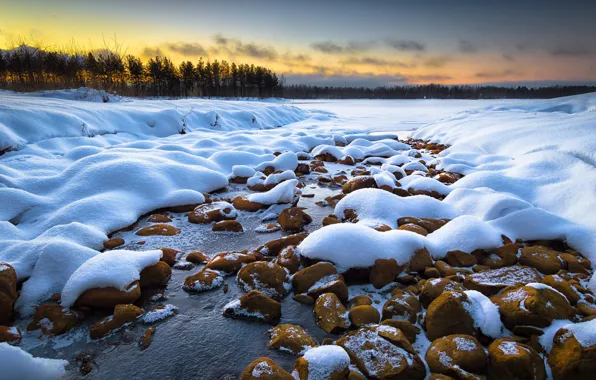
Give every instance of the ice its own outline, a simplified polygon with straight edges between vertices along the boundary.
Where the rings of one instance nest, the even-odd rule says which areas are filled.
[[[7,343],[0,343],[0,367],[2,370],[2,378],[9,379],[34,380],[54,380],[61,377],[66,373],[64,367],[69,363],[65,360],[47,359],[34,357],[30,354],[17,347],[13,347]]]
[[[141,271],[146,267],[154,265],[162,258],[162,250],[140,251],[114,250],[104,252],[93,257],[82,264],[72,275],[66,283],[62,292],[61,302],[64,307],[69,307],[73,305],[78,298],[84,291],[94,288],[112,287],[123,290],[134,281],[139,280]]]

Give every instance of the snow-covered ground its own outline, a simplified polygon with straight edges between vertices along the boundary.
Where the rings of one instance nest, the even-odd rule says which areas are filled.
[[[83,264],[97,255],[111,232],[133,224],[142,215],[159,208],[205,202],[204,194],[227,186],[229,177],[272,166],[277,170],[295,170],[298,152],[327,152],[361,158],[381,154],[390,165],[412,161],[407,147],[391,138],[408,135],[452,145],[435,161],[439,168],[466,175],[450,187],[414,173],[399,182],[405,187],[438,191],[447,196],[442,202],[426,197],[399,198],[388,192],[362,190],[347,196],[336,206],[335,215],[348,208],[358,211],[360,223],[329,226],[312,233],[301,247],[303,255],[332,260],[340,267],[367,266],[378,257],[395,257],[400,263],[408,260],[414,250],[424,246],[437,258],[456,248],[468,252],[478,248],[492,249],[501,244],[501,235],[527,240],[561,239],[596,262],[596,110],[596,93],[552,100],[494,101],[437,100],[255,101],[189,99],[181,100],[152,100],[112,99],[106,104],[82,90],[24,94],[0,92],[0,153],[0,226],[0,261],[13,265],[23,286],[15,308],[23,315],[31,314],[31,307],[58,292],[71,303],[85,289]],[[380,233],[367,227],[382,223],[394,228],[397,218],[404,216],[455,218],[446,227],[426,237],[395,231]],[[127,282],[88,276],[94,287]],[[278,189],[292,199],[295,180],[288,180]],[[377,170],[375,179],[387,183],[389,164]],[[407,246],[399,255],[386,247]],[[347,147],[336,147],[336,142],[345,143]],[[263,201],[260,193],[252,201]]]

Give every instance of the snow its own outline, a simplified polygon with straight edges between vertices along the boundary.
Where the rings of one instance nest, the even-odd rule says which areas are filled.
[[[141,271],[146,267],[154,265],[162,258],[162,250],[141,251],[113,250],[101,253],[84,262],[72,275],[66,283],[62,292],[61,303],[63,307],[69,307],[73,305],[78,298],[84,291],[94,288],[112,287],[123,290],[133,282],[139,280]]]
[[[308,363],[308,379],[317,380],[322,380],[329,379],[332,373],[336,371],[341,370],[348,367],[350,363],[350,359],[348,353],[341,347],[333,345],[325,345],[312,348],[305,352],[303,356]]]
[[[170,304],[166,304],[163,308],[157,308],[146,313],[140,319],[145,323],[153,323],[164,319],[175,314],[178,310],[178,307]]]
[[[588,321],[574,324],[568,325],[564,327],[571,332],[576,339],[584,348],[588,348],[596,345],[596,320],[593,319]]]
[[[490,299],[480,292],[472,290],[464,291],[470,301],[469,305],[468,303],[464,304],[465,309],[473,318],[475,327],[480,329],[484,335],[495,339],[502,336],[505,329],[501,321],[501,320],[498,308]]]
[[[42,358],[37,358],[17,347],[13,347],[7,343],[0,343],[0,368],[2,368],[2,377],[8,379],[37,380],[54,380],[62,377],[65,373],[64,367],[69,363],[65,360],[48,359]]]
[[[298,184],[298,180],[292,179],[283,182],[279,184],[272,189],[266,192],[262,193],[257,193],[251,194],[246,197],[249,201],[266,205],[271,205],[281,203],[292,203],[297,193],[296,185]]]

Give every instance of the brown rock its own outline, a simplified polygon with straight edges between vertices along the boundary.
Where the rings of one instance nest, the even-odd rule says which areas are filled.
[[[224,308],[224,316],[243,319],[262,321],[273,324],[277,323],[281,317],[281,304],[273,299],[256,290],[252,290],[242,296],[241,296],[239,300],[233,301],[227,304]]]
[[[371,269],[369,276],[369,281],[374,287],[378,289],[382,288],[386,285],[394,281],[396,277],[399,272],[399,267],[397,261],[391,258],[389,259],[379,259],[375,260],[375,264]]]
[[[288,270],[290,274],[294,273],[299,269],[300,265],[300,257],[296,253],[294,247],[287,247],[280,252],[275,260],[275,262],[283,267]]]
[[[260,203],[252,202],[245,198],[241,196],[239,196],[233,200],[233,206],[238,210],[246,211],[251,212],[255,212],[268,206],[266,206]]]
[[[533,246],[531,247],[526,247],[522,248],[519,260],[520,264],[536,268],[539,271],[544,274],[555,274],[564,267],[558,256],[558,252],[541,246]]]
[[[302,230],[305,224],[308,224],[312,222],[312,218],[307,214],[299,207],[291,207],[283,210],[280,214],[277,220],[281,227],[283,231],[290,231],[288,232],[298,231]]]
[[[415,295],[409,292],[397,288],[392,291],[392,296],[384,305],[382,311],[382,319],[392,319],[407,320],[413,323],[416,323],[417,315],[422,309],[422,308],[418,299]]]
[[[188,292],[202,292],[218,288],[222,285],[224,280],[222,276],[216,271],[208,269],[204,269],[197,273],[186,278],[184,282],[183,289]]]
[[[436,278],[440,278],[441,276],[439,270],[433,267],[427,267],[424,271],[423,276],[428,279]]]
[[[427,236],[429,232],[424,228],[418,225],[411,223],[407,223],[409,224],[404,224],[398,227],[398,230],[403,230],[413,232],[423,236]]]
[[[357,176],[348,181],[342,185],[342,193],[347,194],[360,189],[367,188],[377,188],[376,182],[372,176]]]
[[[288,275],[284,268],[276,263],[263,261],[257,261],[248,264],[241,268],[237,276],[237,280],[240,286],[244,291],[257,290],[270,297],[277,299],[283,298],[291,288]]]
[[[579,273],[583,274],[588,275],[590,274],[589,270],[591,266],[590,262],[586,259],[582,258],[581,256],[577,256],[567,253],[563,253],[559,255],[560,259],[564,261],[566,269],[570,272],[575,273]]]
[[[398,379],[421,380],[425,378],[426,372],[423,362],[414,350],[410,343],[401,331],[387,325],[365,327],[348,333],[339,339],[336,343],[347,351],[352,361],[367,378],[374,379]]]
[[[410,343],[415,343],[417,336],[421,330],[416,326],[409,321],[392,319],[389,319],[382,321],[381,325],[386,325],[398,329],[403,333]]]
[[[341,302],[346,302],[348,299],[348,288],[344,281],[342,276],[337,274],[332,274],[323,277],[312,286],[309,289],[307,293],[314,299],[317,299],[321,294],[328,293],[333,293],[339,298]]]
[[[160,261],[152,266],[147,267],[142,270],[140,274],[140,279],[139,281],[141,288],[150,287],[158,287],[167,285],[171,276],[172,271],[170,266],[164,261]]]
[[[106,336],[115,330],[118,329],[127,323],[134,322],[143,312],[140,308],[131,304],[120,304],[115,307],[113,316],[110,316],[101,321],[96,323],[91,327],[90,334],[91,339],[99,339]]]
[[[354,327],[358,328],[373,324],[378,324],[380,320],[381,315],[376,308],[370,305],[363,305],[352,307],[349,311],[349,318],[351,323]]]
[[[209,261],[208,257],[203,253],[198,251],[196,251],[188,254],[186,258],[187,261],[196,264],[201,264],[205,263]]]
[[[318,379],[339,380],[345,380],[349,373],[350,358],[343,348],[331,345],[327,345],[324,347],[317,347],[309,350],[301,357],[296,360],[292,373],[296,380],[314,380]]]
[[[487,356],[483,348],[473,335],[455,334],[454,335],[444,336],[433,341],[426,353],[426,361],[431,371],[462,379],[468,379],[470,374],[481,374],[485,373],[487,364]]]
[[[4,326],[0,325],[0,343],[8,343],[14,345],[20,344],[22,338],[22,334],[20,328],[16,327],[12,327]]]
[[[541,328],[549,326],[554,319],[571,319],[574,315],[574,311],[565,296],[545,285],[541,285],[538,287],[528,285],[515,288],[511,287],[506,289],[497,295],[492,297],[491,301],[499,307],[502,322],[507,328],[512,330],[516,326],[533,326]]]
[[[143,228],[136,232],[136,236],[173,236],[179,234],[180,230],[171,225],[167,224],[155,224]]]
[[[330,215],[325,217],[324,217],[322,221],[322,225],[325,226],[333,224],[341,223],[340,222],[335,215]]]
[[[427,250],[424,248],[416,251],[411,260],[410,261],[410,269],[412,272],[416,272],[420,273],[424,272],[427,267],[433,267],[434,264],[432,258]]]
[[[317,342],[311,337],[306,332],[302,327],[291,324],[281,324],[274,327],[267,332],[270,339],[268,346],[269,349],[274,349],[284,351],[288,351],[295,355],[299,355],[304,351],[317,346]]]
[[[17,279],[16,273],[13,267],[9,264],[0,262],[0,324],[7,324],[11,318],[14,304],[18,296],[16,287]]]
[[[103,243],[104,248],[107,249],[111,249],[124,245],[125,243],[124,239],[120,237],[116,237],[105,241]]]
[[[168,215],[162,214],[152,214],[147,220],[147,222],[154,223],[167,223],[172,222],[172,220]]]
[[[240,380],[294,380],[293,376],[286,371],[271,359],[263,357],[264,358],[259,358],[250,363],[241,376]]]
[[[226,202],[214,202],[207,204],[202,204],[196,207],[192,212],[188,214],[188,218],[189,222],[199,224],[208,224],[214,222],[219,222],[225,220],[231,220],[236,219],[237,213],[233,206]]]
[[[291,246],[296,246],[304,240],[308,234],[306,232],[295,234],[287,236],[270,241],[259,247],[255,251],[263,255],[268,256],[276,256],[285,248]]]
[[[234,232],[238,233],[240,232],[244,232],[243,227],[241,223],[235,220],[224,220],[213,224],[212,229],[213,232]]]
[[[553,339],[553,344],[552,349],[548,357],[548,363],[551,368],[554,380],[586,380],[593,379],[596,371],[596,345],[582,345],[572,330],[564,328],[560,328],[556,333]]]
[[[348,311],[335,294],[331,293],[326,293],[318,297],[315,303],[314,310],[315,321],[319,327],[321,327],[326,333],[337,334],[348,329],[350,327],[350,323],[348,319]]]
[[[546,373],[544,363],[538,352],[528,345],[508,339],[496,339],[488,348],[489,361],[488,365],[487,376],[488,380],[509,379],[521,379],[546,380]]]
[[[292,278],[292,284],[295,289],[297,293],[303,293],[308,292],[309,289],[322,278],[328,275],[337,274],[336,268],[332,264],[324,262],[320,262],[310,266],[303,269],[294,274]]]
[[[223,272],[227,274],[233,274],[237,272],[243,265],[256,261],[255,256],[251,254],[247,254],[236,252],[223,252],[216,255],[206,264],[205,268]]]
[[[571,305],[575,305],[580,299],[580,293],[572,282],[568,281],[557,275],[546,275],[541,282],[557,290],[566,296]]]
[[[44,334],[55,335],[59,335],[65,333],[75,327],[81,316],[75,312],[58,304],[45,304],[35,307],[33,321],[28,325],[27,330],[30,331],[41,329]]]
[[[135,302],[141,296],[141,290],[139,281],[135,281],[122,290],[113,287],[97,288],[89,289],[82,293],[74,304],[75,307],[89,307],[95,309],[113,309],[116,305],[123,304],[130,304]]]
[[[149,347],[156,329],[156,327],[150,327],[145,330],[144,334],[139,342],[139,345],[142,351]]]
[[[438,259],[435,263],[435,267],[439,272],[441,276],[442,277],[446,277],[451,276],[457,274],[457,271],[451,266],[445,262]]]
[[[443,293],[433,301],[430,304],[427,310],[425,324],[428,338],[432,341],[441,337],[454,334],[477,335],[477,331],[474,325],[474,321],[467,310],[467,306],[470,302],[466,294],[462,292],[454,291],[448,291]]]
[[[174,249],[168,248],[161,248],[162,254],[162,256],[160,260],[166,263],[170,266],[175,266],[177,255],[181,252]]]
[[[496,294],[503,289],[509,286],[517,286],[524,285],[528,283],[539,282],[542,280],[542,276],[534,268],[516,265],[499,269],[489,270],[471,274],[465,276],[464,285],[467,289],[476,290],[489,297]]]
[[[465,252],[457,250],[447,252],[445,259],[447,263],[453,267],[469,267],[473,266],[477,264],[477,259],[475,256]]]
[[[511,243],[498,248],[494,249],[487,258],[484,259],[482,264],[487,266],[492,269],[496,269],[516,264],[518,260],[517,255],[519,248],[517,244]]]
[[[466,290],[460,283],[443,278],[444,279],[434,279],[426,281],[419,295],[419,299],[422,304],[427,309],[431,303],[444,292],[453,290],[457,291],[462,292]]]
[[[294,301],[305,304],[310,305],[314,304],[315,303],[315,299],[312,297],[306,294],[302,293],[298,294],[296,294],[292,297]]]
[[[355,164],[354,160],[351,156],[347,155],[349,156],[344,156],[344,157],[337,161],[337,164],[349,165],[352,166]]]
[[[357,306],[366,305],[372,305],[372,301],[368,296],[364,295],[358,295],[350,299],[348,303],[350,308]]]

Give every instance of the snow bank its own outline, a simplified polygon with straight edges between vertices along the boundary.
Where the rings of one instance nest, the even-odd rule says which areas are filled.
[[[0,343],[0,367],[2,370],[2,378],[9,379],[34,380],[54,380],[62,377],[65,373],[64,367],[69,363],[64,360],[37,358],[17,347],[13,347],[7,343]]]
[[[342,370],[350,365],[350,358],[347,352],[340,346],[328,345],[321,346],[312,348],[305,352],[303,356],[308,363],[308,379],[318,380],[329,379],[333,372]]]
[[[358,217],[358,224],[336,224],[324,227],[312,233],[299,245],[300,253],[307,257],[330,261],[345,270],[355,267],[371,267],[377,258],[393,258],[401,264],[407,262],[418,249],[425,247],[435,259],[442,259],[450,250],[460,250],[469,253],[477,249],[492,249],[503,245],[502,234],[513,239],[520,238],[526,240],[549,239],[564,239],[571,246],[589,257],[596,254],[596,233],[590,229],[549,213],[511,196],[484,189],[459,189],[452,192],[442,202],[427,196],[400,197],[381,189],[361,189],[346,196],[336,205],[334,214],[341,218],[346,210],[353,210]],[[405,216],[452,219],[449,223],[425,237],[406,231],[394,230],[386,232],[377,232],[374,227],[382,223],[396,229],[398,219]]]
[[[69,307],[73,305],[80,295],[88,289],[97,288],[112,287],[123,290],[134,281],[139,280],[141,271],[146,267],[154,265],[162,258],[162,250],[140,251],[114,250],[101,253],[84,262],[72,275],[66,283],[62,292],[61,303],[63,307]]]
[[[464,291],[470,302],[469,306],[465,305],[467,311],[473,318],[475,327],[480,329],[484,335],[488,336],[495,339],[502,336],[505,329],[501,321],[501,320],[498,308],[490,299],[480,292],[472,290]]]
[[[246,197],[249,201],[259,203],[265,205],[271,205],[281,203],[289,203],[293,202],[297,192],[296,186],[298,183],[298,179],[291,179],[283,182],[279,184],[272,189],[266,192],[262,193],[257,193],[251,194]]]

